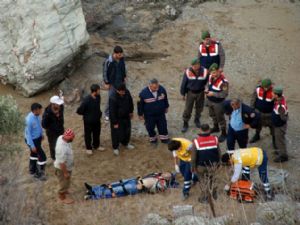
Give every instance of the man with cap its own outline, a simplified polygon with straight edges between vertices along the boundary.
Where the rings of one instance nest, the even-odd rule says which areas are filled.
[[[43,133],[43,128],[42,130],[40,115],[42,111],[42,105],[38,103],[33,103],[31,106],[31,111],[26,117],[25,121],[26,125],[25,130],[25,142],[28,146],[30,150],[29,172],[32,175],[36,178],[43,181],[46,180],[45,171],[45,167],[47,162],[47,158],[45,153],[42,147],[42,142],[44,138]]]
[[[42,127],[46,130],[46,134],[48,139],[49,146],[51,159],[54,161],[55,159],[55,148],[56,142],[58,137],[63,134],[64,130],[64,100],[58,96],[52,96],[50,99],[50,104],[46,107],[42,117]]]
[[[209,194],[210,190],[213,189],[214,197],[216,197],[216,191],[213,185],[214,178],[216,170],[220,161],[220,151],[218,138],[210,134],[210,128],[208,124],[202,124],[200,130],[199,136],[193,141],[192,154],[191,161],[192,167],[192,171],[196,173],[199,179],[202,194],[202,198],[198,199],[202,202],[206,202]]]
[[[250,106],[256,110],[260,112],[261,118],[260,116],[260,120],[256,129],[256,133],[255,134],[250,141],[250,143],[254,143],[260,140],[260,133],[262,129],[262,127],[269,127],[272,138],[274,148],[276,148],[275,144],[275,140],[273,127],[272,122],[272,113],[274,105],[272,81],[267,78],[262,80],[260,85],[256,87],[251,99]]]
[[[74,132],[70,129],[66,129],[66,130],[62,136],[61,134],[58,138],[55,150],[56,154],[56,158],[54,163],[55,171],[55,175],[57,176],[59,183],[60,188],[58,192],[60,201],[65,204],[71,204],[75,201],[69,197],[69,192],[68,190],[70,186],[71,180],[71,176],[74,162],[73,157],[73,152],[71,143],[73,140],[75,136]]]
[[[226,130],[226,121],[224,116],[224,112],[223,103],[225,99],[228,95],[228,90],[229,86],[228,82],[225,77],[224,73],[220,70],[219,71],[219,66],[215,63],[214,63],[210,66],[209,71],[210,73],[208,81],[208,87],[205,91],[206,96],[208,101],[209,113],[210,116],[213,120],[214,125],[212,129],[211,128],[211,133],[218,132],[219,132],[221,127],[221,134],[219,137],[219,142],[221,142],[225,141],[227,135]]]
[[[225,53],[223,48],[220,42],[215,40],[211,38],[209,31],[203,31],[202,34],[202,42],[201,42],[199,47],[198,56],[200,60],[201,65],[205,67],[207,69],[209,69],[212,64],[215,63],[219,66],[220,70],[223,70],[225,62]]]
[[[161,142],[167,144],[169,140],[167,125],[166,114],[168,112],[169,104],[166,89],[161,85],[160,85],[157,79],[153,79],[149,81],[149,85],[142,90],[139,95],[139,99],[137,104],[138,108],[138,115],[140,120],[145,121],[145,125],[149,135],[150,143],[153,144],[157,144],[157,138],[155,130],[156,126],[157,128]]]
[[[204,90],[207,83],[208,77],[208,70],[201,66],[198,58],[194,58],[191,62],[191,67],[186,70],[183,76],[180,92],[186,102],[185,103],[185,107],[183,115],[183,122],[184,120],[182,131],[184,133],[186,132],[189,126],[188,122],[190,121],[192,111],[195,104],[195,116],[194,121],[197,128],[200,128],[200,119],[204,104]]]
[[[274,152],[278,155],[274,160],[274,162],[283,162],[288,161],[288,156],[286,146],[286,141],[285,137],[287,128],[288,113],[288,109],[285,97],[283,95],[283,91],[282,87],[276,87],[273,89],[274,101],[274,106],[272,114],[272,121],[274,128],[275,142],[278,149],[278,150]]]

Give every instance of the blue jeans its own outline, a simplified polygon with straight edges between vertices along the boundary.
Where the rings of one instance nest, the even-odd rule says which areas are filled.
[[[186,162],[182,160],[180,160],[179,167],[181,173],[184,178],[183,194],[188,194],[191,187],[192,181],[197,182],[198,180],[198,178],[196,174],[192,174],[191,169],[191,164],[190,162]]]

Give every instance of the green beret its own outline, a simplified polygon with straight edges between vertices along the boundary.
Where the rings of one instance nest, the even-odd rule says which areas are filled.
[[[210,38],[210,34],[209,31],[205,30],[207,31],[203,31],[201,36],[202,40],[207,39],[205,38]]]
[[[213,71],[218,70],[219,66],[215,63],[214,63],[209,67],[209,71]]]
[[[271,86],[272,83],[270,79],[269,78],[265,78],[267,79],[263,79],[261,82],[261,86],[264,88],[267,88]]]
[[[196,57],[192,59],[191,64],[192,65],[200,64],[200,61],[198,57]]]
[[[283,92],[283,88],[280,86],[276,86],[273,90],[274,93],[277,94],[282,94]]]

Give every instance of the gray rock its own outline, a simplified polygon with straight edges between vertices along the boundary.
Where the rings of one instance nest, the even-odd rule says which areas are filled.
[[[26,96],[31,96],[38,92],[50,87],[64,78],[65,73],[74,66],[70,63],[81,50],[81,48],[87,41],[89,37],[87,31],[80,0],[66,1],[50,0],[38,1],[26,0],[20,1],[6,0],[2,0],[0,4],[0,36],[1,40],[0,45],[1,50],[0,59],[0,78],[5,83],[9,83],[17,87]]]
[[[223,216],[214,218],[212,219],[206,218],[199,216],[184,216],[176,219],[174,223],[176,225],[221,225],[234,224],[231,217],[227,216]]]
[[[269,203],[264,203],[260,204],[258,208],[256,210],[256,221],[262,224],[267,225],[274,225],[272,224],[281,225],[295,225],[296,223],[296,206],[294,203],[290,202],[267,202]]]
[[[167,220],[167,219],[160,216],[159,214],[150,213],[144,218],[143,225],[171,225],[171,222]]]
[[[176,218],[184,216],[193,215],[194,215],[194,210],[192,205],[176,205],[174,206],[173,207],[173,218]]]
[[[269,166],[268,169],[268,173],[269,181],[272,187],[275,188],[281,188],[285,185],[286,179],[289,175],[289,174],[286,170],[282,169],[274,168],[276,167]],[[257,169],[253,169],[252,172],[253,172],[251,175],[253,179],[254,182],[258,184],[261,183]]]

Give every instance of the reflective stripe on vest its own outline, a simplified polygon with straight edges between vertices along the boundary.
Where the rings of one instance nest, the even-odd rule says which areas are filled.
[[[276,101],[275,100],[274,107],[273,111],[274,111],[276,115],[279,115],[280,114],[278,110],[279,110],[280,106],[281,108],[282,106],[285,111],[285,116],[288,112],[288,109],[285,98],[284,97],[283,95],[282,98],[280,102]]]
[[[209,77],[209,85],[211,88],[213,90],[218,92],[221,91],[221,87],[223,83],[228,82],[225,78],[225,77],[223,73],[217,78],[218,79],[213,81],[212,78],[212,76]]]
[[[265,92],[267,92],[265,96],[265,100],[264,97],[265,90],[261,87],[257,87],[256,89],[257,97],[258,99],[263,101],[272,102],[273,100],[272,88],[270,88],[270,89]]]
[[[203,74],[200,74],[202,75],[197,77],[190,69],[188,69],[186,71],[186,75],[189,80],[205,80],[207,76],[208,72],[208,70],[204,68],[204,70]]]
[[[196,149],[200,151],[205,150],[215,149],[218,148],[218,138],[214,136],[209,136],[205,137],[199,137],[196,139],[194,141],[196,148]]]
[[[219,55],[219,47],[217,42],[213,41],[212,41],[209,47],[209,56],[215,56]],[[206,46],[201,43],[199,47],[199,51],[202,57],[203,56],[208,56],[207,52],[206,51]]]

